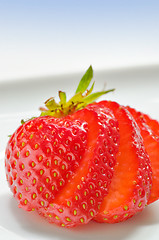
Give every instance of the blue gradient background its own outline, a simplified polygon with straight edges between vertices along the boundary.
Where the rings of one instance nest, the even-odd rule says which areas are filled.
[[[149,0],[112,0],[108,1],[100,0],[81,0],[77,1],[69,0],[62,0],[56,1],[52,0],[4,0],[0,0],[0,79],[17,78],[21,77],[47,75],[79,71],[84,71],[91,63],[95,69],[106,69],[131,66],[155,64],[159,64],[159,1]]]

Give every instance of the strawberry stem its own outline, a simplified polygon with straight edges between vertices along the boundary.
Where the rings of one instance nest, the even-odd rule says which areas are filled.
[[[93,71],[92,66],[90,66],[85,73],[80,81],[80,82],[75,92],[75,94],[71,99],[67,101],[66,98],[66,93],[62,91],[58,92],[60,101],[61,102],[57,103],[54,98],[49,98],[45,103],[45,108],[40,108],[41,112],[41,116],[49,115],[52,116],[59,118],[63,117],[67,115],[72,114],[76,111],[81,109],[98,99],[101,96],[110,92],[114,91],[116,89],[110,89],[106,91],[96,92],[92,93],[94,86],[94,81],[89,90],[88,89],[89,86],[93,77]]]

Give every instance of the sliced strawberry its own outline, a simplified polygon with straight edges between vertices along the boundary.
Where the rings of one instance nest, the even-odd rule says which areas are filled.
[[[110,108],[113,112],[118,121],[119,125],[120,140],[119,151],[117,155],[117,162],[114,169],[114,175],[110,186],[108,195],[104,199],[100,208],[99,213],[94,219],[99,222],[103,222],[112,223],[123,221],[131,217],[136,213],[143,210],[148,200],[150,195],[151,179],[151,169],[148,156],[145,150],[138,126],[126,108],[121,106],[114,102],[103,101],[97,104]]]
[[[157,120],[153,119],[148,115],[143,113],[141,113],[141,118],[142,116],[145,120],[147,125],[151,128],[155,135],[156,134],[158,137],[159,135],[159,122]]]
[[[95,106],[90,106],[71,115],[64,118],[58,119],[49,116],[39,117],[25,123],[13,134],[8,144],[6,151],[6,157],[5,161],[7,178],[11,187],[13,193],[19,204],[19,206],[28,211],[36,209],[41,214],[48,218],[50,222],[54,222],[61,226],[71,227],[79,224],[86,223],[92,219],[97,213],[104,196],[108,193],[108,187],[110,184],[113,173],[113,168],[115,164],[116,160],[115,156],[118,150],[119,134],[117,128],[117,122],[110,110]]]
[[[6,168],[7,178],[10,184],[12,190],[19,204],[19,206],[27,210],[31,210],[35,208],[39,208],[40,206],[47,207],[49,204],[73,176],[80,163],[85,151],[87,145],[88,125],[86,122],[67,119],[58,119],[48,116],[33,119],[20,126],[12,136],[8,144],[6,151]]]
[[[108,188],[110,184],[116,159],[116,154],[118,150],[119,135],[117,127],[118,123],[111,111],[99,106],[93,106],[85,107],[90,103],[94,102],[98,97],[109,92],[114,91],[114,89],[93,93],[94,82],[88,90],[93,74],[93,70],[91,65],[82,78],[73,96],[67,101],[66,92],[58,91],[60,101],[56,102],[54,98],[49,98],[45,103],[45,107],[40,108],[41,112],[40,117],[38,117],[26,122],[22,121],[23,125],[18,128],[9,140],[6,150],[5,160],[6,174],[9,184],[14,195],[18,202],[19,206],[29,211],[35,209],[41,214],[48,218],[50,222],[54,222],[61,226],[70,227],[89,222],[97,213],[104,196],[108,193]]]
[[[49,222],[56,222],[57,225],[69,227],[75,226],[90,221],[93,217],[97,215],[102,201],[104,196],[108,194],[108,190],[113,174],[113,170],[116,160],[115,156],[118,150],[119,135],[117,130],[118,124],[112,114],[110,110],[103,108],[95,106],[91,106],[77,112],[70,117],[70,119],[78,119],[81,121],[86,121],[88,124],[88,132],[87,145],[86,150],[78,169],[76,171],[74,176],[71,181],[66,184],[62,191],[61,190],[56,198],[55,198],[47,209],[41,208],[40,207],[39,212],[49,218]]]
[[[158,125],[157,121],[153,120],[151,122],[151,120],[148,116],[141,114],[143,113],[137,112],[135,109],[128,107],[127,108],[131,114],[132,114],[138,125],[140,129],[142,137],[143,137],[145,148],[149,156],[151,164],[152,170],[152,186],[150,198],[148,202],[148,204],[149,204],[159,199],[159,154],[159,138],[156,134],[158,130],[158,126],[157,129],[156,127],[155,134],[150,127],[154,128],[157,124]]]

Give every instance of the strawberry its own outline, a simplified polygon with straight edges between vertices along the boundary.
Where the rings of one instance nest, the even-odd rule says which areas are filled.
[[[157,134],[155,135],[159,136],[159,122],[157,120],[153,119],[148,115],[147,114],[141,113],[141,117],[145,119],[144,121],[146,121],[146,124],[150,127],[154,134]]]
[[[91,105],[85,106],[101,95],[109,91],[89,94],[93,91],[93,84],[90,90],[86,91],[92,77],[92,68],[90,67],[82,78],[75,95],[66,103],[66,93],[59,91],[60,102],[58,105],[52,97],[45,102],[46,108],[41,108],[42,112],[40,116],[24,122],[13,134],[10,139],[6,148],[5,163],[7,180],[12,191],[20,207],[28,211],[35,210],[40,214],[46,217],[51,223],[55,223],[60,226],[71,227],[89,222],[93,217],[97,215],[103,199],[108,193],[109,186],[113,175],[113,171],[116,161],[116,155],[118,151],[119,136],[118,127],[118,123],[111,110],[103,106]]]
[[[131,114],[132,114],[140,129],[140,131],[144,141],[145,148],[149,156],[151,164],[152,170],[152,186],[150,198],[148,202],[148,204],[149,204],[159,199],[159,187],[158,189],[159,183],[159,160],[158,162],[159,156],[159,138],[156,134],[158,130],[158,125],[157,121],[153,120],[146,115],[139,112],[132,108],[128,107],[127,108]],[[155,134],[154,132],[151,128],[151,127],[155,130]],[[154,128],[157,124],[157,128],[154,129]]]
[[[118,103],[109,101],[103,101],[97,104],[104,107],[110,108],[113,112],[119,124],[120,143],[119,147],[119,151],[117,155],[117,163],[114,168],[114,173],[110,187],[108,195],[104,199],[98,214],[94,219],[99,222],[104,222],[111,223],[120,222],[125,220],[131,217],[136,213],[143,210],[148,200],[150,195],[151,179],[151,169],[148,156],[143,145],[142,139],[140,135],[139,129],[136,123],[131,115],[125,107],[119,105]]]

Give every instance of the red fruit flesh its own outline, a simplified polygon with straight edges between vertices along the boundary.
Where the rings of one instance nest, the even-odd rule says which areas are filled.
[[[159,155],[159,137],[154,133],[150,127],[155,126],[156,126],[157,123],[154,121],[152,122],[148,116],[147,117],[141,113],[136,111],[136,110],[129,107],[127,107],[127,108],[131,114],[132,114],[140,129],[142,137],[143,137],[145,148],[149,156],[151,164],[152,170],[152,185],[151,194],[148,203],[149,204],[159,199]],[[157,127],[156,131],[159,129]]]
[[[145,120],[147,125],[152,129],[153,133],[157,135],[158,137],[159,135],[159,122],[157,120],[153,119],[147,115],[142,113],[141,114],[141,118],[142,116]]]
[[[103,101],[97,104],[107,107],[112,110],[119,124],[120,143],[119,147],[119,151],[117,155],[117,162],[114,168],[114,175],[110,186],[108,195],[104,199],[100,208],[99,213],[94,219],[99,222],[103,222],[112,223],[123,221],[131,217],[136,213],[143,210],[147,202],[150,195],[151,177],[151,170],[148,156],[145,151],[139,129],[136,123],[130,114],[125,108],[114,102]]]
[[[102,201],[104,196],[108,193],[108,188],[110,184],[113,173],[113,168],[115,164],[116,160],[115,156],[118,150],[118,146],[119,136],[117,129],[117,122],[113,116],[110,110],[108,111],[107,109],[94,106],[90,106],[77,112],[70,117],[72,119],[79,119],[88,123],[88,136],[87,149],[83,157],[81,164],[77,170],[73,179],[65,187],[59,194],[45,212],[45,216],[52,216],[49,220],[61,226],[71,227],[82,223],[86,223],[90,221],[98,212]],[[41,213],[44,214],[44,209],[40,209]]]

